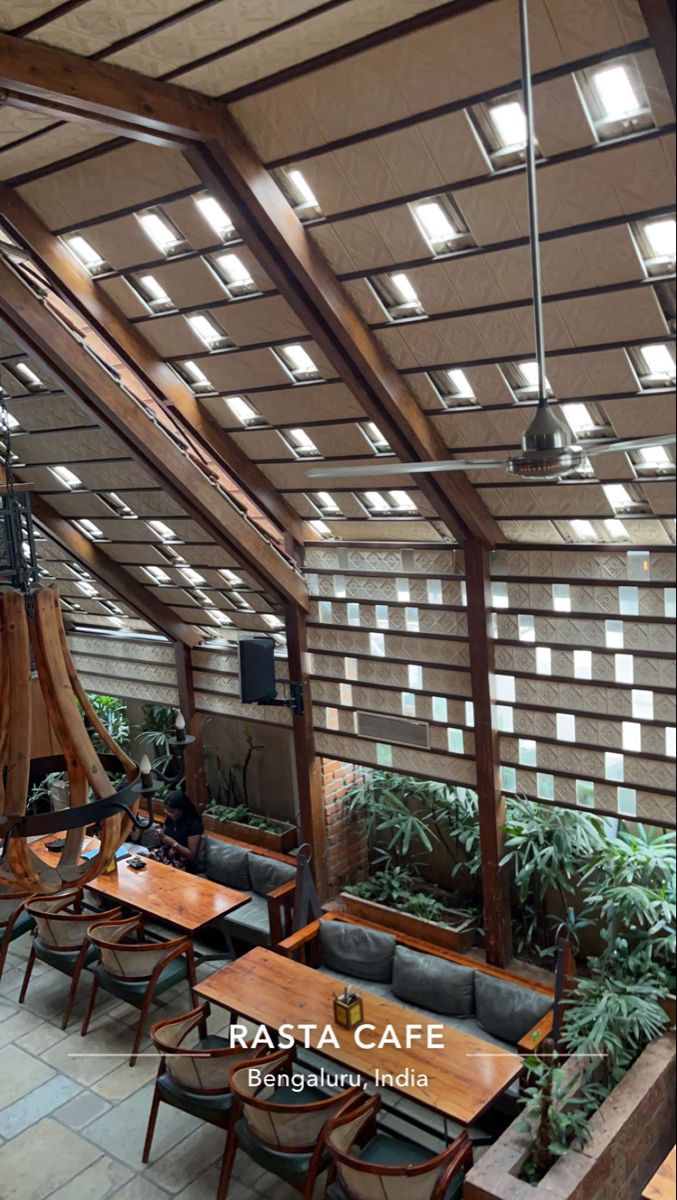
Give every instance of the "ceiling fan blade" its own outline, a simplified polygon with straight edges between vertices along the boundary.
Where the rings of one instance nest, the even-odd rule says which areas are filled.
[[[667,434],[650,437],[640,437],[622,440],[608,440],[596,442],[587,442],[581,443],[587,456],[591,456],[606,453],[620,453],[635,449],[649,448],[653,446],[663,446],[677,442],[677,434]]]
[[[457,471],[467,471],[500,468],[505,469],[509,459],[475,459],[473,460],[450,460],[434,462],[400,463],[393,463],[355,467],[328,467],[315,469],[308,472],[310,478],[340,478],[385,477],[394,475],[426,473],[439,473]]]

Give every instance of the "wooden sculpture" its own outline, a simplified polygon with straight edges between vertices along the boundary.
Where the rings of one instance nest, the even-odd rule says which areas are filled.
[[[100,720],[79,679],[66,640],[57,589],[34,590],[28,598],[18,590],[4,590],[0,595],[0,839],[3,843],[0,861],[0,892],[17,890],[50,893],[75,884],[82,884],[100,874],[129,833],[141,794],[133,786],[138,776],[138,765],[118,746]],[[70,792],[69,809],[34,817],[26,816],[31,765],[34,773],[40,763],[31,761],[31,650],[52,731],[60,747]],[[65,831],[64,847],[54,865],[47,864],[31,850],[28,837],[34,834],[58,833]],[[82,714],[101,739],[126,775],[128,784],[117,792],[89,736]],[[81,854],[86,827],[94,824],[101,840],[97,856],[81,863]]]

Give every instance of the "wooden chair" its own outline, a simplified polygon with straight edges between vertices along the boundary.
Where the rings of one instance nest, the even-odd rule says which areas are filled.
[[[255,1052],[252,1047],[231,1047],[227,1039],[206,1033],[207,1004],[202,1004],[189,1012],[155,1023],[151,1029],[151,1037],[161,1057],[155,1084],[142,1158],[145,1164],[149,1160],[159,1107],[162,1102],[216,1126],[229,1131],[235,1107],[233,1094],[230,1089],[229,1077],[232,1067],[242,1061],[250,1059]],[[183,1043],[196,1028],[200,1036],[190,1049]]]
[[[88,931],[93,919],[91,912],[83,914],[81,910],[82,889],[75,890],[57,895],[35,896],[26,903],[26,911],[35,923],[36,931],[27,963],[19,999],[20,1004],[24,1002],[36,958],[71,978],[71,984],[62,1022],[61,1028],[66,1029],[71,1014],[83,968],[98,959],[98,949],[88,940]],[[122,913],[119,908],[108,916],[118,916]]]
[[[351,1104],[332,1118],[325,1132],[326,1145],[332,1160],[327,1196],[332,1200],[456,1200],[461,1197],[465,1175],[472,1165],[472,1148],[467,1131],[463,1131],[447,1149],[433,1157],[417,1143],[379,1128],[376,1118],[382,1103],[379,1095],[368,1098],[364,1097],[359,1105]]]
[[[30,891],[13,891],[0,894],[0,980],[1,980],[10,943],[31,930],[33,924],[32,920],[25,910],[25,902],[34,894]]]
[[[100,952],[101,962],[94,968],[92,986],[88,1006],[81,1029],[82,1036],[86,1036],[99,987],[116,997],[140,1009],[140,1015],[129,1065],[135,1065],[151,1006],[155,998],[181,981],[187,980],[191,1009],[194,1004],[193,991],[196,983],[194,949],[190,938],[183,936],[166,941],[149,943],[143,941],[143,920],[140,915],[124,918],[99,920],[89,926],[89,940]],[[137,938],[135,942],[126,941],[133,936]]]
[[[294,1071],[294,1049],[244,1061],[230,1071],[230,1085],[236,1104],[226,1146],[217,1200],[226,1200],[236,1152],[240,1148],[258,1165],[284,1181],[301,1194],[304,1200],[312,1200],[317,1179],[330,1164],[324,1141],[324,1131],[328,1121],[347,1103],[362,1095],[360,1088],[353,1088],[332,1096],[311,1084],[300,1093],[293,1090],[286,1077]],[[260,1072],[261,1083],[251,1080],[250,1071]],[[277,1082],[272,1085],[264,1081],[273,1076]]]

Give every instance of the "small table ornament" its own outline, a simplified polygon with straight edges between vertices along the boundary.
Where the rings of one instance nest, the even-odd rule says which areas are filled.
[[[364,1012],[362,996],[359,992],[348,985],[345,985],[343,992],[333,998],[334,1016],[336,1024],[348,1029],[353,1029],[364,1021]]]

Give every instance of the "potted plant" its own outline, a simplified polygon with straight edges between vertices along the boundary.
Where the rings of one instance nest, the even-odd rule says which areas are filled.
[[[398,865],[389,864],[366,880],[346,886],[341,895],[342,905],[349,914],[390,927],[395,931],[420,939],[444,949],[463,951],[470,949],[474,940],[478,913],[471,908],[452,908],[443,893],[434,889],[421,890],[415,871]]]
[[[294,824],[276,819],[252,810],[249,801],[249,772],[254,755],[263,748],[255,743],[251,731],[248,727],[245,731],[247,752],[243,763],[224,768],[217,754],[209,757],[207,774],[209,782],[210,801],[203,815],[204,829],[280,853],[288,853],[298,845],[298,831]]]

